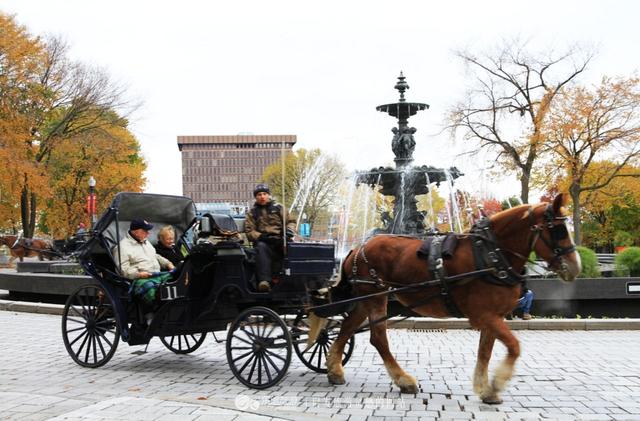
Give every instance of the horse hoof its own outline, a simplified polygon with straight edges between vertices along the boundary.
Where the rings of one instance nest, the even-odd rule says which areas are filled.
[[[401,393],[406,394],[417,394],[419,391],[418,386],[414,384],[415,385],[409,385],[401,386],[400,389]]]
[[[345,384],[345,380],[344,377],[336,374],[329,373],[328,376],[328,382],[334,385],[340,385]]]
[[[482,398],[482,402],[488,404],[495,405],[504,403],[503,402],[503,401],[500,397],[493,395],[495,396],[491,396]]]

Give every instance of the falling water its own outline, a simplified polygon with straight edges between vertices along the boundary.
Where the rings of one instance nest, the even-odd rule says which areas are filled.
[[[453,215],[456,219],[458,229],[458,233],[463,231],[461,222],[460,211],[458,206],[457,199],[454,188],[453,184],[453,180],[451,176],[449,171],[446,169],[444,169],[445,175],[450,191],[449,190],[452,210]],[[453,220],[452,223],[453,225]]]
[[[433,202],[433,196],[432,198],[433,193],[431,188],[430,185],[431,184],[430,179],[428,172],[425,171],[426,184],[428,188],[427,199],[427,201],[429,209],[429,215],[431,219],[431,226],[432,230],[435,230],[436,224],[436,217],[434,213]]]
[[[375,215],[375,208],[376,188],[370,189],[372,190],[366,189],[365,193],[363,196],[363,206],[364,210],[363,221],[362,242],[364,242],[366,238],[368,232],[371,225],[369,223],[370,213],[371,211],[371,215]],[[378,177],[375,186],[378,186],[380,182],[381,178],[381,174],[378,174]]]
[[[299,206],[298,218],[296,224],[296,228],[299,227],[304,213],[304,209],[307,203],[307,200],[316,179],[325,161],[325,157],[321,154],[305,174],[300,184],[300,188],[298,190],[290,208],[290,212],[295,210],[296,206]],[[300,203],[298,204],[299,199]]]
[[[356,187],[357,174],[353,174],[349,180],[349,189],[346,200],[346,204],[343,210],[343,219],[341,224],[343,229],[342,238],[337,247],[339,251],[338,256],[345,256],[349,248],[347,242],[349,227],[349,221],[353,199]]]

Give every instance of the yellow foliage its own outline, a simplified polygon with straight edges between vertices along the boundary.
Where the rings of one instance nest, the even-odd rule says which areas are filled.
[[[98,216],[104,211],[118,191],[141,191],[145,183],[143,176],[146,165],[139,155],[139,145],[136,139],[127,129],[125,125],[116,125],[90,131],[78,136],[61,140],[48,161],[51,172],[51,181],[52,199],[47,202],[45,223],[50,233],[57,238],[64,238],[74,233],[78,224],[82,222],[88,225],[90,216],[86,214],[86,197],[88,193],[88,180],[91,175],[96,179],[97,210]]]

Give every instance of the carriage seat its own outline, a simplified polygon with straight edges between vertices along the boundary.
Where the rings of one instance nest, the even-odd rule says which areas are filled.
[[[229,215],[207,213],[202,216],[200,220],[198,237],[213,243],[226,242],[231,242],[240,244],[244,242],[241,237],[235,220]]]

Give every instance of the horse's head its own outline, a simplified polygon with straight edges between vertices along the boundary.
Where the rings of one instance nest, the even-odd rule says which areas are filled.
[[[548,263],[550,269],[557,273],[560,278],[565,281],[573,281],[581,271],[581,260],[579,255],[576,251],[574,242],[566,226],[567,217],[565,207],[566,195],[560,193],[552,203],[535,207],[529,212],[530,226],[532,233],[530,247],[537,255]]]

